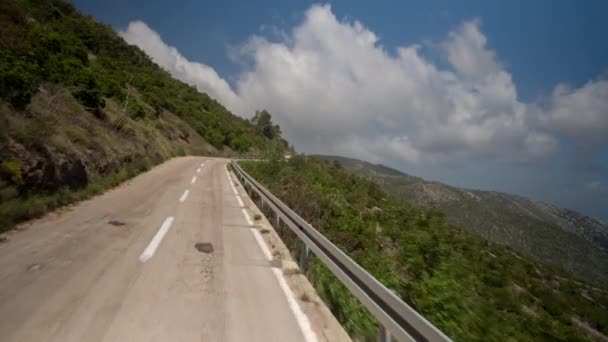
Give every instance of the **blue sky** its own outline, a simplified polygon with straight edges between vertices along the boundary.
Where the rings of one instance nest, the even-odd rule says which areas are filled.
[[[456,2],[448,1],[332,1],[328,7],[302,1],[223,2],[187,1],[105,1],[75,0],[76,7],[121,31],[126,40],[143,48],[154,60],[175,76],[211,94],[238,114],[249,116],[255,108],[268,108],[296,147],[304,152],[341,154],[387,164],[416,175],[456,185],[517,193],[566,206],[608,221],[608,133],[602,134],[608,126],[608,45],[604,34],[608,31],[608,3],[604,1],[517,1],[499,2],[477,1]]]

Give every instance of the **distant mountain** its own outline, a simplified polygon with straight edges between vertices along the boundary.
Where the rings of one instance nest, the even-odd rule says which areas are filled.
[[[323,159],[337,161],[356,174],[374,181],[386,191],[403,199],[416,206],[436,207],[444,211],[449,223],[477,233],[489,240],[509,246],[519,252],[530,256],[549,265],[560,267],[587,281],[605,286],[608,282],[608,225],[593,218],[581,214],[572,210],[560,208],[550,204],[515,195],[491,191],[470,190],[424,180],[385,166],[348,158],[333,156],[317,156]]]

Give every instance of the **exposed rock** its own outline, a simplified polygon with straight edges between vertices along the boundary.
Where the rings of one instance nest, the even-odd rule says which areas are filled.
[[[8,148],[13,158],[18,160],[21,166],[24,186],[29,189],[42,190],[55,190],[66,186],[73,190],[82,188],[88,184],[88,176],[84,165],[80,158],[59,153],[46,146],[36,145],[28,149],[23,145],[9,138]]]

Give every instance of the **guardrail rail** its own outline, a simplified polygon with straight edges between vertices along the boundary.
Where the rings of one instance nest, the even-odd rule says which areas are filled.
[[[399,341],[450,341],[452,340],[439,330],[360,266],[286,205],[241,168],[234,159],[230,164],[235,174],[247,191],[255,193],[262,200],[262,206],[268,206],[275,216],[278,228],[281,221],[293,231],[305,246],[300,257],[300,267],[306,270],[308,254],[310,250],[351,292],[370,312],[381,324],[379,336],[379,341],[389,341],[393,338]]]

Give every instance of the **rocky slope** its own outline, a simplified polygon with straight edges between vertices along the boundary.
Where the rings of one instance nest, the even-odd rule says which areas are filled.
[[[604,286],[608,286],[608,225],[597,220],[574,211],[519,196],[497,192],[464,189],[437,182],[426,181],[387,167],[349,158],[329,156],[323,156],[324,159],[337,160],[345,167],[357,174],[372,180],[388,192],[398,196],[415,205],[440,208],[445,214],[449,223],[474,232],[492,241],[506,245],[521,253],[528,255],[547,264],[564,269],[587,281]]]

